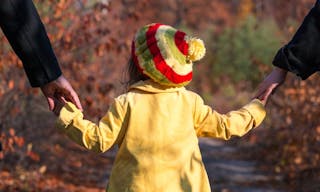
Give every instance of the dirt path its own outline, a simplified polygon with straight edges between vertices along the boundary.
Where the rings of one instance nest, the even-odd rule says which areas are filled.
[[[54,192],[58,191],[65,192],[103,192],[110,176],[113,161],[116,154],[116,149],[112,149],[105,153],[100,155],[86,151],[75,144],[58,135],[50,138],[56,141],[52,142],[61,144],[54,147],[50,146],[45,147],[47,156],[46,158],[43,157],[43,166],[47,167],[48,171],[44,174],[40,174],[37,167],[36,170],[31,169],[36,163],[28,169],[19,172],[12,170],[10,171],[10,165],[6,172],[0,172],[0,191],[12,192],[21,191],[37,191]],[[213,192],[282,192],[289,191],[284,189],[281,177],[270,172],[262,171],[254,160],[244,159],[239,153],[245,153],[250,151],[250,147],[245,149],[229,142],[225,142],[211,139],[200,139],[200,146],[202,155],[208,174]]]
[[[211,186],[213,192],[284,192],[281,182],[281,176],[275,175],[258,169],[257,162],[244,160],[238,157],[239,149],[235,146],[231,144],[227,144],[226,142],[210,139],[201,139],[200,144],[203,160],[205,164],[210,180]]]
[[[251,161],[240,159],[238,153],[241,152],[239,148],[227,142],[211,139],[200,139],[200,146],[204,163],[206,167],[211,185],[212,192],[285,192],[281,179],[281,176],[266,172],[259,169],[256,161]],[[115,149],[104,154],[104,157],[111,158],[115,156],[116,152]],[[106,179],[109,175],[107,172],[104,176],[104,179],[101,184],[106,183]]]

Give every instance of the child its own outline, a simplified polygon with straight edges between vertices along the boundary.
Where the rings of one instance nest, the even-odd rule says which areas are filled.
[[[71,103],[67,103],[63,106],[58,107],[55,112],[60,114],[57,122],[58,128],[68,135],[71,139],[87,149],[97,152],[104,152],[114,145],[118,145],[119,149],[116,157],[107,188],[107,192],[167,192],[178,192],[182,191],[205,192],[210,191],[210,186],[198,145],[198,137],[207,137],[227,139],[234,135],[241,136],[260,124],[265,116],[264,103],[256,99],[237,111],[232,111],[225,115],[220,114],[204,104],[200,96],[183,88],[192,80],[192,62],[201,59],[206,52],[202,41],[188,36],[184,33],[166,25],[158,24],[150,24],[140,29],[137,33],[133,42],[131,60],[129,64],[130,78],[128,92],[116,98],[106,114],[97,125],[83,118],[83,114]]]

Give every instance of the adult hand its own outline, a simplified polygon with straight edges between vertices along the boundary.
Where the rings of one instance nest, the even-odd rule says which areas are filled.
[[[254,97],[255,98],[257,98],[263,101],[266,101],[270,95],[271,94],[275,91],[275,89],[281,85],[285,80],[287,73],[287,71],[277,67],[275,67],[271,73],[266,77],[262,83],[260,83],[258,90]]]
[[[56,116],[59,116],[60,114],[61,109],[63,108],[66,103],[66,101],[62,99],[63,100],[59,100],[55,99],[55,103],[54,101],[55,105],[53,111]]]
[[[75,104],[81,111],[83,110],[78,96],[70,84],[65,78],[62,74],[59,78],[41,87],[41,89],[44,95],[47,99],[48,104],[51,111],[53,111],[55,107],[57,101],[69,101]]]

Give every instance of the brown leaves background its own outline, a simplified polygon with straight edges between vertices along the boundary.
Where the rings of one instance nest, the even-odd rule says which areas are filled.
[[[120,0],[116,1],[104,0],[36,0],[35,3],[49,36],[63,72],[79,95],[85,110],[85,116],[96,122],[107,109],[111,99],[125,90],[123,84],[126,79],[126,63],[129,57],[131,41],[135,32],[139,27],[152,22],[160,22],[191,30],[193,34],[201,36],[214,25],[213,35],[219,35],[225,27],[231,27],[249,14],[253,14],[260,19],[271,17],[276,20],[288,41],[298,25],[287,25],[287,17],[299,24],[315,1],[311,0],[237,0],[230,1],[192,0],[165,0],[161,1],[141,0]],[[102,170],[111,166],[112,160],[108,155],[97,155],[83,151],[54,130],[54,116],[48,111],[44,98],[39,90],[30,88],[20,61],[13,52],[5,38],[1,33],[0,38],[0,137],[3,149],[0,154],[0,190],[9,191],[103,191],[106,181],[100,181],[108,176]],[[274,96],[269,104],[269,116],[261,131],[248,135],[240,144],[249,141],[259,146],[258,153],[252,153],[249,157],[258,159],[272,170],[286,175],[286,183],[293,189],[302,189],[319,182],[320,126],[319,118],[320,112],[320,96],[319,76],[315,75],[306,81],[301,81],[291,75]],[[211,89],[211,81],[198,74],[190,88],[204,95]],[[215,101],[223,101],[209,104],[218,105],[221,111],[233,108],[221,93],[214,93]],[[204,64],[199,67],[198,72],[207,71],[209,65]],[[242,88],[236,91],[243,92]]]

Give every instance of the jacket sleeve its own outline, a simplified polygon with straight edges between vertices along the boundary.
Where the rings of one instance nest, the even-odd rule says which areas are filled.
[[[226,114],[220,114],[212,109],[208,106],[203,104],[203,100],[199,96],[196,101],[195,120],[194,119],[196,132],[198,137],[210,137],[222,139],[227,140],[234,136],[242,136],[250,130],[255,127],[259,126],[265,117],[266,113],[264,107],[260,101],[256,99],[252,101],[248,104],[238,110],[232,111]]]
[[[1,0],[0,9],[0,26],[13,49],[22,62],[30,83],[34,87],[38,87],[46,84],[56,79],[61,75],[61,71],[58,62],[54,53],[42,22],[32,1],[33,0]]]
[[[60,113],[59,117],[56,123],[56,127],[61,131],[67,135],[73,141],[89,150],[96,152],[104,152],[111,148],[113,145],[118,143],[118,138],[122,137],[124,133],[121,130],[124,126],[123,122],[124,118],[122,105],[116,100],[110,107],[108,111],[104,117],[100,121],[98,125],[90,121],[83,119],[83,115],[81,111],[75,107],[72,103],[68,102],[62,109]]]
[[[295,74],[303,79],[307,79],[311,75],[320,69],[320,13],[320,0],[318,0],[315,5],[310,11],[297,31],[290,42],[279,50],[276,55],[273,61],[273,65],[281,68],[291,72]]]

